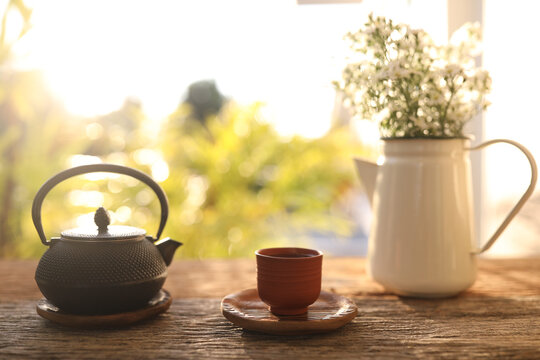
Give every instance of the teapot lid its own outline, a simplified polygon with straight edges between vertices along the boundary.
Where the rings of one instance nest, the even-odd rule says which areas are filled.
[[[98,228],[88,227],[82,227],[71,229],[61,232],[61,237],[66,239],[87,241],[98,240],[126,240],[142,238],[146,235],[146,230],[129,226],[118,226],[120,225],[109,226],[110,222],[110,217],[106,210],[102,207],[99,207],[94,216],[94,221]]]

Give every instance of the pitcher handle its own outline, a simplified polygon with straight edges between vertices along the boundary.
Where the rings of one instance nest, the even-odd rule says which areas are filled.
[[[533,192],[537,181],[537,165],[530,151],[522,145],[512,140],[504,139],[493,139],[480,144],[468,150],[479,150],[496,143],[506,143],[512,145],[520,150],[525,155],[529,162],[531,170],[531,180],[527,189],[516,204],[512,209],[498,228],[481,249],[473,252],[473,253],[478,254],[485,252],[490,248],[505,229],[513,218],[514,218],[521,209],[527,200],[529,199]]]

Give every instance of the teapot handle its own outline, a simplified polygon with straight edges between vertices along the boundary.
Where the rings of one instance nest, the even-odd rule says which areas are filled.
[[[107,172],[127,175],[139,180],[149,186],[155,193],[160,201],[161,209],[161,219],[155,240],[159,239],[165,226],[168,216],[168,200],[162,188],[148,175],[138,170],[120,165],[101,163],[75,167],[65,170],[55,175],[45,182],[38,191],[33,201],[32,210],[32,219],[35,227],[43,244],[50,245],[50,243],[45,236],[41,219],[41,209],[44,198],[52,188],[61,182],[67,179],[78,175],[95,172]]]
[[[533,192],[537,181],[537,165],[530,151],[522,145],[512,140],[504,139],[496,139],[487,141],[469,149],[470,150],[479,150],[496,143],[506,143],[512,145],[520,150],[527,158],[529,162],[531,170],[531,179],[528,188],[495,232],[481,249],[474,251],[475,254],[479,254],[484,252],[490,248],[505,229],[513,218],[514,218],[521,209],[527,200],[529,199]]]

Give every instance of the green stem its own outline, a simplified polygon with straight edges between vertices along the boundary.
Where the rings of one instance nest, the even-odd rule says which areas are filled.
[[[450,86],[449,84],[450,94],[451,94],[449,99],[445,107],[443,112],[443,116],[441,117],[441,121],[440,121],[443,133],[444,136],[444,126],[446,122],[448,110],[453,99],[455,94],[456,94],[459,89],[460,88],[456,89],[454,86],[453,81]]]

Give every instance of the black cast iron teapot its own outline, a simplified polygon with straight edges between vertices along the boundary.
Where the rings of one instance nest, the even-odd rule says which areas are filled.
[[[50,247],[42,257],[36,270],[35,279],[43,295],[54,305],[67,312],[79,314],[105,314],[133,310],[143,307],[159,292],[167,276],[167,266],[171,263],[175,250],[182,244],[169,238],[158,240],[165,226],[168,215],[168,203],[165,193],[157,183],[147,175],[135,169],[113,164],[94,164],[75,167],[58,173],[43,184],[34,198],[32,210],[32,216],[34,224],[43,244]],[[145,230],[128,226],[109,226],[110,221],[106,210],[100,207],[96,212],[94,218],[97,227],[85,228],[78,228],[62,231],[60,237],[54,237],[48,242],[43,230],[41,218],[41,206],[46,195],[57,184],[74,176],[93,172],[108,172],[128,175],[141,181],[150,187],[158,197],[161,207],[161,219],[156,237],[147,236]]]

